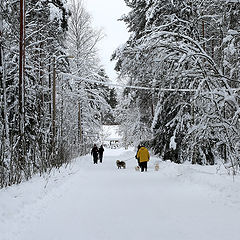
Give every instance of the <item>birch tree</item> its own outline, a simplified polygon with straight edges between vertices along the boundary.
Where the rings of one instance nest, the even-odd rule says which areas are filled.
[[[83,5],[83,1],[79,1],[71,0],[71,17],[69,23],[69,28],[66,45],[68,46],[68,52],[71,57],[72,55],[71,65],[71,69],[73,81],[71,82],[72,93],[74,97],[72,104],[75,111],[74,116],[75,114],[71,136],[74,136],[74,129],[81,129],[80,136],[76,142],[79,145],[91,143],[91,138],[88,138],[89,134],[96,134],[100,131],[102,116],[110,107],[106,100],[107,89],[104,85],[91,83],[87,80],[95,80],[103,83],[110,80],[106,77],[99,74],[102,70],[97,57],[97,50],[96,46],[103,36],[102,32],[94,30],[91,25],[91,17],[86,11]]]

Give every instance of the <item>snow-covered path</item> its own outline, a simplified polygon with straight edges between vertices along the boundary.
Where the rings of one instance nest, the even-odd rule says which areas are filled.
[[[62,169],[60,173],[56,172],[49,178],[42,178],[36,177],[29,182],[0,191],[0,240],[111,240],[160,240],[240,240],[239,226],[240,212],[240,179],[238,178],[233,182],[231,176],[216,174],[216,167],[204,167],[188,165],[177,165],[167,162],[161,163],[159,172],[155,172],[152,165],[157,159],[152,157],[148,173],[135,172],[134,167],[137,163],[133,158],[127,162],[127,169],[116,169],[115,160],[124,160],[134,156],[134,151],[119,149],[105,151],[104,164],[93,165],[90,156],[77,159],[70,168]]]

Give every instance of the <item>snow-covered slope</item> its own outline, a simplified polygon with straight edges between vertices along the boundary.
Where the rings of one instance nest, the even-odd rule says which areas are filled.
[[[160,160],[152,156],[147,173],[135,172],[136,161],[134,158],[135,152],[131,150],[115,149],[117,150],[105,150],[104,155],[104,160],[102,164],[93,165],[91,155],[75,159],[72,165],[57,171],[51,172],[50,176],[36,177],[29,181],[19,185],[0,190],[0,240],[124,240],[147,240],[235,240],[239,240],[240,198],[240,177],[233,178],[225,174],[223,169],[217,172],[216,166],[201,167],[188,164],[178,165],[168,162],[160,162],[160,168],[158,172],[154,172],[154,163]],[[115,163],[117,159],[126,161],[127,169],[117,169]]]

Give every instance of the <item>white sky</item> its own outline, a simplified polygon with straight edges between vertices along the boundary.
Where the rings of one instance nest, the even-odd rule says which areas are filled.
[[[124,22],[116,20],[129,11],[125,4],[124,0],[85,0],[85,5],[88,12],[92,15],[93,21],[93,27],[98,29],[102,28],[105,35],[104,39],[100,42],[98,46],[101,62],[105,69],[107,74],[111,80],[115,80],[116,76],[116,72],[114,70],[115,62],[111,62],[110,59],[113,52],[118,46],[126,42],[129,36],[129,34],[124,23]]]

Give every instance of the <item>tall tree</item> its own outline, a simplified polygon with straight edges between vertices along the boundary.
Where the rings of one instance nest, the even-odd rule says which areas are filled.
[[[237,158],[234,146],[239,136],[239,125],[237,118],[239,106],[238,101],[239,96],[234,91],[231,78],[222,66],[226,64],[226,59],[230,49],[224,49],[225,44],[238,30],[232,25],[230,20],[239,7],[238,3],[221,2],[212,0],[198,1],[169,1],[125,1],[132,9],[128,15],[123,17],[129,28],[133,33],[123,48],[119,49],[113,55],[118,61],[116,67],[122,75],[130,77],[130,84],[140,86],[151,87],[153,91],[149,91],[151,102],[147,111],[150,112],[150,105],[153,106],[154,114],[151,120],[154,138],[148,142],[156,152],[177,162],[188,161],[214,164],[214,156],[221,155],[221,145],[225,146],[228,155],[236,164]],[[135,91],[131,93],[135,98],[134,102],[137,103],[146,96],[142,90],[137,95]],[[141,118],[145,111],[140,111]],[[235,52],[236,44],[231,50]],[[160,90],[166,88],[170,90]],[[144,121],[140,120],[139,124]]]
[[[51,140],[51,118],[49,112],[50,94],[49,83],[51,72],[52,58],[60,59],[64,55],[63,40],[67,27],[67,20],[68,12],[64,5],[65,1],[61,0],[52,2],[48,1],[27,1],[25,5],[23,1],[19,2],[10,0],[6,1],[1,1],[1,35],[1,87],[0,91],[1,95],[1,107],[1,126],[0,130],[1,142],[4,142],[4,147],[0,149],[1,162],[5,164],[1,171],[1,186],[5,186],[13,183],[17,183],[32,176],[33,173],[46,171],[48,167],[58,166],[59,152],[53,153]],[[65,60],[65,64],[61,64],[61,72],[68,66]],[[20,29],[20,22],[25,23],[25,32],[22,24]],[[19,40],[21,34],[21,43]],[[23,44],[24,37],[26,39]]]
[[[71,15],[69,23],[69,28],[67,36],[66,46],[68,47],[68,53],[72,58],[70,62],[71,72],[73,74],[66,77],[70,80],[71,94],[73,95],[71,103],[73,111],[72,122],[71,133],[67,135],[79,140],[74,142],[80,147],[79,151],[81,152],[88,144],[92,144],[93,139],[98,136],[101,126],[101,115],[111,107],[108,104],[105,97],[107,90],[104,84],[109,81],[105,76],[101,76],[101,67],[97,55],[97,50],[96,46],[103,36],[102,32],[94,30],[91,25],[91,18],[89,14],[85,9],[82,1],[78,1],[72,0],[70,3]],[[103,84],[99,84],[96,82],[102,82]],[[76,133],[78,133],[78,137],[76,137]]]

